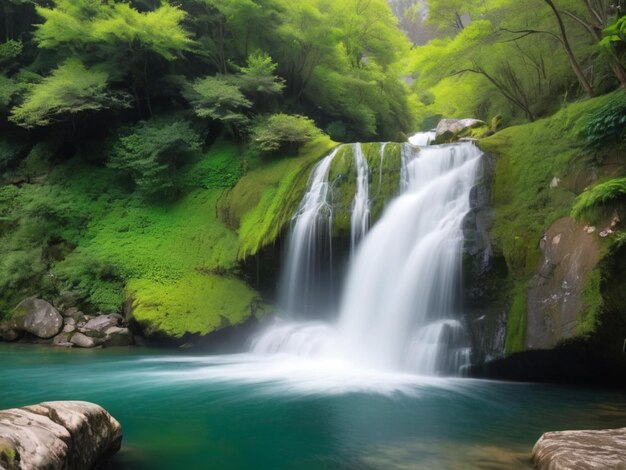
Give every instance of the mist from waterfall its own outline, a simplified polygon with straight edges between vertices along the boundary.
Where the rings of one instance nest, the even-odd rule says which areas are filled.
[[[352,230],[353,252],[337,316],[334,322],[294,322],[292,317],[273,326],[255,339],[251,351],[262,354],[281,353],[321,359],[340,359],[360,367],[411,372],[424,375],[458,375],[469,362],[469,343],[460,312],[461,258],[463,246],[462,222],[470,207],[470,191],[474,184],[482,152],[473,144],[468,142],[449,145],[417,147],[409,144],[402,144],[399,193],[388,205],[379,220],[365,233],[369,224],[369,185],[370,171],[360,145],[353,146],[357,183],[352,208]],[[329,231],[332,223],[332,209],[329,205],[328,173],[335,152],[319,163],[312,175],[309,187],[294,221],[283,287],[298,296],[305,290],[315,250],[316,230]],[[428,142],[432,134],[414,136],[414,141]],[[286,315],[290,316],[289,304],[284,304]],[[306,246],[306,257],[299,250]],[[382,148],[381,169],[385,152]],[[360,243],[355,234],[362,236]]]

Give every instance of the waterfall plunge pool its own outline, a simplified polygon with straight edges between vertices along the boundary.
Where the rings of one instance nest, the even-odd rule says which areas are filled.
[[[88,400],[105,406],[124,426],[123,450],[112,461],[110,469],[320,469],[457,469],[530,468],[531,447],[543,432],[564,429],[621,427],[626,423],[626,397],[622,392],[549,385],[434,378],[357,369],[341,361],[246,354],[203,356],[180,352],[136,348],[115,350],[61,350],[30,345],[1,345],[0,350],[0,409],[53,400]]]

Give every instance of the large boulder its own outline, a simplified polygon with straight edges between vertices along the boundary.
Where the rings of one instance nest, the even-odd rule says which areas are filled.
[[[55,308],[45,300],[32,297],[22,300],[12,312],[10,322],[13,330],[26,332],[40,338],[46,339],[51,338],[59,333],[63,326],[63,318]]]
[[[582,431],[549,432],[544,434],[535,445],[533,451],[533,459],[535,466],[538,470],[583,470],[626,469],[626,428],[608,430],[590,431],[586,430]]]
[[[484,128],[485,132],[488,130],[487,125],[484,121],[469,118],[467,119],[442,119],[438,124],[436,131],[435,143],[439,144],[453,142],[464,137],[472,137],[472,129]]]
[[[0,411],[0,468],[8,470],[41,470],[45,469],[86,470],[97,467],[113,455],[120,449],[122,438],[122,429],[118,421],[100,406],[88,402],[72,401],[48,402],[22,408]]]
[[[536,273],[529,283],[527,295],[527,317],[526,348],[531,349],[551,349],[561,342],[575,336],[584,312],[584,289],[590,275],[600,259],[600,246],[593,233],[578,225],[574,219],[567,217],[558,220],[547,230],[540,243],[542,257]]]

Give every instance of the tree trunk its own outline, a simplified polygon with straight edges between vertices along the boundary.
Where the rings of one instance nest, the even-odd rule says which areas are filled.
[[[571,67],[578,79],[581,86],[590,97],[594,96],[595,92],[591,84],[588,80],[578,62],[574,54],[570,44],[562,17],[552,0],[543,0],[552,10],[556,18],[558,23],[563,47],[567,56]]]

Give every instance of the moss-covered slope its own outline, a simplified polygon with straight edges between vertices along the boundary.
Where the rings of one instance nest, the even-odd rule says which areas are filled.
[[[598,260],[604,258],[618,238],[616,233],[601,233],[604,226],[611,223],[605,216],[619,209],[619,201],[611,202],[601,208],[604,215],[568,222],[576,197],[587,188],[626,174],[623,150],[619,143],[607,142],[603,149],[590,149],[585,141],[584,132],[591,116],[596,115],[617,99],[623,99],[623,92],[619,91],[609,95],[568,105],[552,117],[528,124],[509,128],[479,142],[482,149],[497,157],[491,200],[495,209],[492,232],[495,249],[504,256],[510,279],[503,283],[509,290],[509,309],[506,322],[506,353],[510,354],[538,347],[555,346],[571,340],[588,338],[596,333],[608,314],[603,307],[605,276],[602,270],[603,263],[592,263],[590,269],[582,269],[580,265],[589,264],[590,252],[599,248]],[[541,279],[558,280],[563,276],[560,288],[563,292],[550,292],[554,299],[562,294],[563,298],[552,301],[540,295],[547,283]],[[574,322],[560,331],[558,309],[562,307],[576,312]],[[551,342],[534,343],[532,328],[554,330]],[[582,277],[580,290],[567,284],[567,275]],[[575,240],[579,241],[563,252],[562,245]],[[575,293],[580,299],[579,305],[571,302]],[[586,262],[573,263],[575,257]]]

